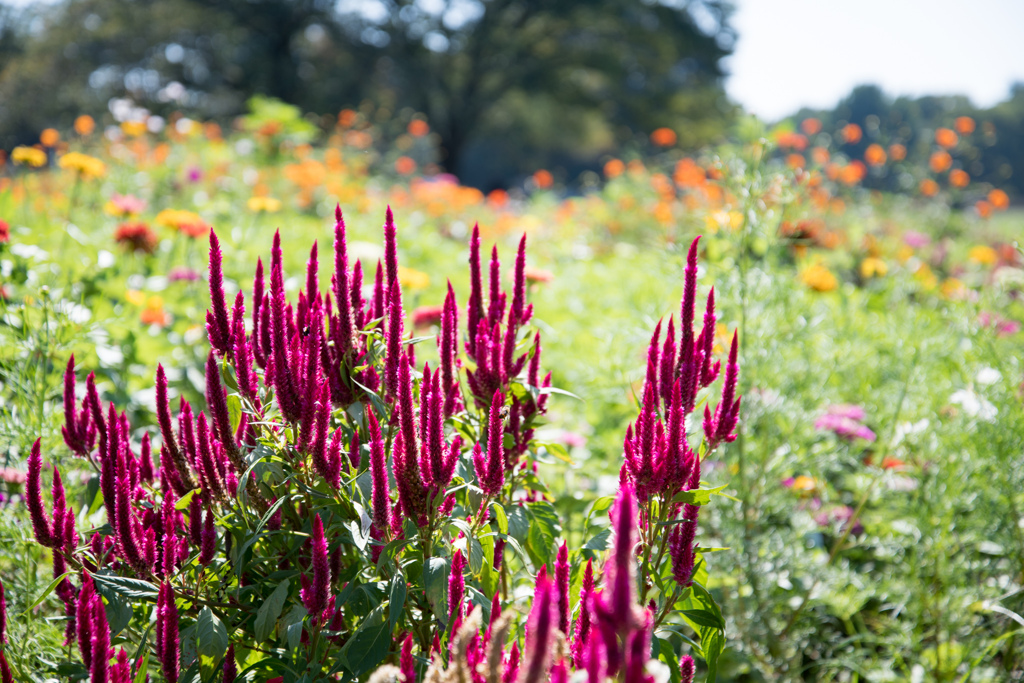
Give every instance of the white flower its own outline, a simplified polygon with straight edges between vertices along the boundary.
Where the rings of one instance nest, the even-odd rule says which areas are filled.
[[[950,402],[961,406],[967,415],[973,417],[989,422],[994,421],[998,411],[995,406],[969,389],[962,389],[953,393],[949,400]]]

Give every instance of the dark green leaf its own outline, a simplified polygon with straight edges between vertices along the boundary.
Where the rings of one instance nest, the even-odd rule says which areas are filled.
[[[197,641],[197,649],[200,655],[216,659],[221,658],[227,650],[228,644],[228,638],[225,626],[209,607],[204,607],[200,612],[196,623]]]
[[[255,632],[255,638],[257,642],[265,642],[274,631],[277,620],[288,596],[289,582],[287,579],[278,584],[274,591],[263,603],[258,610],[254,626]]]

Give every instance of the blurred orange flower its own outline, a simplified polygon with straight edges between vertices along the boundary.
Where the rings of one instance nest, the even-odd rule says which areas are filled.
[[[74,131],[81,136],[86,136],[91,134],[95,128],[95,122],[91,116],[87,115],[79,115],[74,122]]]
[[[786,161],[788,167],[796,169],[801,169],[806,167],[806,160],[804,156],[796,153],[792,153],[787,156]]]
[[[625,163],[618,159],[612,159],[605,163],[603,169],[605,177],[610,179],[621,175],[625,169]]]
[[[975,208],[980,217],[984,218],[988,218],[991,214],[993,209],[992,205],[988,202],[984,200],[980,200],[975,204]]]
[[[948,128],[937,128],[935,135],[935,140],[937,144],[943,147],[948,148],[954,147],[957,143],[959,139],[956,132]]]
[[[550,188],[553,184],[553,176],[549,171],[542,169],[537,171],[533,175],[533,180],[539,189],[544,189]]]
[[[681,187],[696,187],[704,183],[706,179],[706,175],[704,169],[699,166],[693,159],[687,157],[682,159],[676,164],[673,176],[674,181]]]
[[[844,143],[849,144],[857,144],[861,139],[863,134],[860,126],[854,123],[849,123],[842,128],[841,135]]]
[[[676,144],[677,140],[677,134],[672,129],[665,127],[657,129],[650,134],[650,139],[653,144],[663,147],[668,147]]]
[[[883,165],[886,162],[887,156],[885,151],[880,144],[871,144],[865,151],[864,158],[868,165],[875,166]]]
[[[951,185],[958,188],[963,188],[968,186],[970,182],[970,175],[961,169],[953,169],[949,175],[949,180]]]
[[[338,116],[338,125],[345,128],[352,126],[355,122],[357,117],[357,112],[351,109],[343,109]]]
[[[929,160],[929,166],[934,173],[941,173],[949,169],[952,164],[952,158],[949,153],[943,150],[940,150],[933,152]]]
[[[801,130],[808,136],[812,136],[818,133],[823,128],[820,120],[812,117],[803,120],[800,125]]]
[[[411,158],[407,156],[402,156],[395,160],[394,168],[399,174],[406,175],[412,174],[417,168],[416,162]]]
[[[407,130],[409,134],[415,137],[421,137],[427,135],[431,129],[425,120],[419,119],[414,119],[408,125]]]
[[[800,280],[805,284],[816,291],[823,292],[833,291],[838,288],[838,281],[834,274],[824,266],[819,264],[814,264],[803,270],[800,274]]]
[[[808,143],[806,137],[797,133],[789,131],[782,131],[775,135],[776,143],[781,147],[787,147],[792,148],[798,151],[802,151],[806,148]]]
[[[888,154],[892,161],[896,162],[901,161],[906,158],[906,149],[904,145],[897,143],[890,145]]]
[[[47,147],[52,147],[56,145],[60,139],[60,134],[56,129],[48,128],[43,130],[40,136],[40,143]]]
[[[487,196],[488,203],[494,208],[501,208],[507,205],[509,200],[508,194],[505,190],[499,189],[493,189]]]
[[[918,187],[921,194],[927,197],[933,197],[939,192],[939,186],[933,179],[923,179]]]
[[[841,169],[839,176],[839,181],[850,186],[858,183],[866,176],[866,166],[861,162],[856,160]]]
[[[999,210],[1005,210],[1009,205],[1009,198],[1006,192],[1000,189],[993,189],[988,194],[987,199],[994,209]]]
[[[814,162],[819,165],[825,165],[830,159],[830,154],[827,148],[823,147],[814,147],[811,151],[811,156]]]
[[[975,130],[975,122],[970,116],[960,116],[955,121],[955,129],[962,135],[968,135]]]

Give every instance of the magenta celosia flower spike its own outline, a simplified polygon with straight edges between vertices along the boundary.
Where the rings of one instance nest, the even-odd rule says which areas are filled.
[[[400,669],[405,678],[405,683],[415,683],[415,661],[412,654],[413,640],[413,635],[409,632],[403,642],[400,658]]]
[[[206,510],[203,527],[201,533],[201,538],[199,562],[204,566],[208,566],[213,559],[216,549],[216,534],[213,514],[211,510]]]
[[[157,416],[162,438],[162,453],[168,455],[166,459],[161,456],[161,467],[174,467],[176,477],[171,480],[180,482],[183,490],[176,491],[180,496],[196,487],[195,483],[189,471],[188,466],[175,438],[173,428],[168,397],[168,381],[162,365],[158,364],[156,376],[156,394]]]
[[[223,683],[234,683],[237,676],[237,666],[235,658],[235,652],[234,645],[230,644],[225,655],[223,666]]]
[[[465,578],[464,574],[467,562],[460,548],[456,550],[452,557],[448,586],[448,625],[454,623],[456,619],[460,617],[465,590]]]
[[[569,632],[569,583],[570,565],[568,559],[568,552],[567,545],[564,540],[558,551],[554,573],[557,592],[558,612],[559,617],[558,624],[559,630],[567,636]]]
[[[499,390],[494,392],[489,412],[487,443],[487,451],[486,458],[480,451],[479,443],[475,445],[473,456],[479,486],[488,496],[497,496],[504,484],[505,459],[503,445],[503,424],[501,418],[501,410],[504,405],[505,397]]]
[[[161,584],[158,596],[157,613],[157,633],[160,644],[159,651],[162,672],[167,683],[177,683],[179,674],[180,643],[178,629],[178,614],[173,591],[170,583],[166,581]]]
[[[526,323],[530,316],[527,312],[526,303],[525,255],[526,249],[526,235],[524,232],[519,243],[514,270],[514,276],[513,295],[511,305],[511,315],[509,319],[511,325],[521,325]]]
[[[390,290],[398,280],[397,232],[391,207],[387,206],[386,210],[385,221],[383,228],[385,257],[384,262],[387,288]]]
[[[455,294],[450,280],[442,310],[441,334],[437,342],[439,350],[441,374],[441,386],[444,399],[444,415],[446,419],[456,410],[457,388],[457,376],[458,310]]]
[[[725,370],[725,377],[722,390],[721,399],[712,418],[709,406],[705,405],[705,412],[703,424],[709,451],[722,442],[733,442],[737,436],[734,431],[738,423],[741,398],[735,397],[739,371],[738,356],[738,333],[734,332],[728,361]]]
[[[252,350],[257,363],[261,368],[266,366],[266,360],[259,340],[266,334],[267,330],[261,330],[263,315],[262,307],[264,299],[264,270],[262,259],[258,258],[254,279],[252,305]]]
[[[255,403],[257,399],[258,378],[253,367],[253,353],[255,346],[255,336],[252,343],[246,338],[244,319],[241,315],[234,318],[233,340],[234,344],[234,363],[239,391],[244,396],[251,402]],[[242,305],[242,295],[240,291],[236,300],[236,308]]]
[[[621,485],[612,510],[612,518],[615,535],[615,543],[612,555],[606,567],[606,583],[610,596],[601,616],[612,624],[619,633],[634,628],[638,625],[633,594],[634,572],[634,552],[636,525],[635,493],[627,482]]]
[[[148,567],[139,546],[138,525],[133,513],[131,501],[130,481],[127,472],[120,468],[121,473],[116,482],[116,524],[115,528],[118,552],[131,568],[139,573],[144,573]],[[124,462],[123,456],[120,463]]]
[[[571,651],[574,665],[577,670],[582,670],[586,664],[586,649],[589,642],[591,630],[591,601],[595,589],[592,559],[588,559],[584,574],[584,578],[579,595],[579,607],[574,629]]]
[[[243,471],[241,454],[238,449],[231,425],[226,393],[221,384],[220,371],[213,353],[208,354],[206,366],[206,399],[217,435],[229,458],[237,470]]]
[[[65,424],[62,428],[62,432],[65,443],[72,452],[81,457],[88,458],[93,445],[90,439],[90,411],[83,409],[79,414],[76,409],[75,389],[76,381],[74,366],[74,354],[69,359],[64,375],[64,383],[63,398],[65,418]]]
[[[29,512],[35,538],[42,545],[49,547],[55,547],[55,540],[54,532],[44,506],[41,493],[41,471],[42,467],[41,448],[41,440],[37,439],[31,449],[28,461],[28,471],[26,481],[26,502]]]
[[[397,280],[394,284],[390,286],[388,294],[388,321],[386,341],[385,376],[385,385],[392,398],[400,392],[399,381],[399,366],[403,364],[403,356],[401,348],[404,312],[402,306],[402,296],[400,284]]]
[[[543,569],[537,578],[533,604],[527,623],[524,665],[519,674],[518,683],[539,683],[544,677],[550,662],[556,624],[554,587]]]
[[[91,656],[90,683],[106,683],[109,667],[111,635],[105,609],[102,600],[99,595],[94,595],[91,601]]]
[[[334,272],[333,285],[340,327],[339,334],[342,347],[339,351],[342,355],[352,347],[355,327],[360,323],[353,319],[352,292],[350,288],[346,233],[346,228],[340,207],[336,204],[335,217],[336,221],[334,231]]]
[[[291,328],[284,288],[283,269],[283,259],[281,247],[280,232],[276,231],[273,240],[272,251],[270,301],[271,348],[273,369],[272,377],[276,393],[276,398],[282,413],[289,422],[298,422],[302,415],[302,401],[292,373]]]
[[[226,305],[222,267],[222,256],[219,241],[214,230],[209,231],[209,285],[212,311],[207,311],[206,318],[206,326],[211,346],[222,354],[229,354],[232,349],[232,337]]]
[[[314,517],[312,527],[312,557],[311,564],[313,577],[310,586],[301,590],[303,603],[310,614],[317,618],[321,617],[329,603],[331,577],[328,554],[328,548],[321,519],[318,513]]]
[[[385,446],[378,421],[372,411],[367,411],[367,418],[370,440],[370,466],[372,482],[372,497],[373,523],[379,531],[383,532],[390,528],[391,522],[391,502],[389,488]]]
[[[693,659],[690,655],[685,655],[680,658],[680,683],[693,683],[695,674],[695,663]]]

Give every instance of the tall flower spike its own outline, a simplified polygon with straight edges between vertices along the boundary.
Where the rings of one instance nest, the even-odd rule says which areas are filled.
[[[266,363],[266,359],[263,353],[263,349],[260,343],[261,335],[262,314],[261,309],[263,303],[264,293],[264,270],[261,258],[258,258],[254,279],[253,289],[252,324],[252,350],[257,364],[261,367],[265,367]]]
[[[161,465],[174,468],[177,479],[185,490],[177,492],[181,495],[197,487],[192,477],[185,459],[175,438],[173,428],[167,392],[168,388],[168,381],[162,365],[158,364],[156,376],[156,395],[157,415],[163,443],[163,453],[169,456],[166,460],[161,457]]]
[[[91,665],[90,676],[90,683],[107,683],[110,653],[111,635],[105,609],[101,598],[97,594],[92,601]]]
[[[207,509],[201,534],[201,545],[199,561],[203,566],[208,566],[213,559],[216,551],[216,532],[212,510]]]
[[[42,545],[49,547],[55,547],[56,539],[42,500],[40,478],[42,466],[42,462],[40,446],[41,440],[37,439],[32,447],[28,461],[28,471],[26,481],[26,502],[29,512],[35,538]]]
[[[384,286],[384,278],[383,265],[378,259],[376,267],[373,294],[371,319],[382,320],[379,324],[382,328],[386,305],[386,290]]]
[[[522,325],[527,321],[525,297],[526,299],[525,261],[526,239],[525,232],[520,239],[514,270],[514,277],[513,296],[511,306],[512,315],[509,320],[516,325]]]
[[[302,590],[302,599],[305,607],[314,618],[319,618],[325,610],[329,601],[331,579],[327,544],[324,534],[323,525],[318,513],[313,519],[312,550],[312,558],[311,563],[313,578],[310,586]]]
[[[312,442],[310,448],[313,466],[319,475],[329,482],[333,481],[333,464],[328,450],[327,435],[331,413],[330,389],[329,382],[324,380],[317,391],[316,400],[316,415]]]
[[[225,298],[222,267],[222,256],[219,241],[214,230],[212,228],[209,233],[209,286],[212,311],[207,311],[206,318],[206,326],[211,346],[223,355],[229,354],[232,349],[232,338]]]
[[[393,287],[398,280],[397,233],[392,211],[389,205],[386,210],[385,223],[383,227],[385,255],[385,269],[387,281],[387,286],[389,290]]]
[[[467,339],[466,344],[467,350],[471,356],[476,357],[476,342],[477,328],[484,314],[482,282],[479,226],[475,223],[470,241],[470,253],[469,257],[470,275],[470,295],[467,305]]]
[[[340,207],[336,204],[335,217],[336,221],[334,231],[334,277],[333,282],[335,298],[340,326],[340,338],[342,348],[338,350],[340,355],[346,353],[353,345],[354,332],[359,323],[353,319],[352,297],[354,293],[350,289],[346,234],[346,228]]]
[[[415,661],[412,654],[413,640],[413,635],[409,632],[403,642],[400,658],[400,669],[405,678],[405,683],[415,683]]]
[[[442,394],[444,398],[444,417],[448,419],[455,410],[457,394],[456,388],[458,327],[458,309],[455,295],[450,280],[442,311],[441,334],[437,342],[439,350],[442,384]]]
[[[384,532],[391,527],[391,505],[386,458],[384,443],[379,424],[373,412],[368,410],[367,416],[370,439],[370,466],[372,482],[372,498],[373,524],[380,532]]]
[[[544,677],[550,663],[554,641],[554,633],[556,625],[554,589],[544,570],[538,575],[533,604],[527,623],[524,667],[519,674],[518,683],[539,683]]]
[[[704,429],[709,451],[716,447],[720,442],[733,442],[737,436],[734,431],[738,422],[741,398],[736,398],[736,389],[738,381],[739,368],[738,359],[738,333],[734,332],[728,361],[726,366],[721,398],[713,418],[707,405],[705,406]]]
[[[497,249],[497,244],[492,247],[491,259],[489,265],[489,295],[487,319],[489,325],[494,325],[501,322],[504,312],[504,295],[501,288],[500,279],[500,262]]]
[[[591,599],[594,593],[594,586],[593,563],[592,559],[588,559],[579,596],[579,606],[577,619],[575,625],[571,650],[574,666],[578,670],[582,670],[586,664],[586,649],[589,642],[591,630]]]
[[[619,630],[634,628],[639,625],[634,604],[633,592],[634,574],[634,551],[636,523],[635,493],[629,484],[622,484],[614,505],[612,518],[615,532],[615,544],[612,556],[606,569],[606,579],[610,593],[610,617]]]
[[[291,348],[289,341],[292,336],[287,304],[285,296],[283,272],[283,259],[281,247],[280,231],[276,231],[272,246],[271,281],[270,301],[271,345],[274,370],[272,374],[278,403],[286,420],[296,422],[302,417],[302,401],[292,373]]]
[[[479,470],[480,486],[487,495],[495,496],[499,494],[504,484],[505,461],[503,443],[503,425],[501,417],[501,411],[505,402],[505,396],[498,390],[493,395],[489,412],[486,466],[482,478]]]
[[[158,597],[157,618],[157,632],[161,635],[159,652],[160,656],[162,673],[167,683],[177,683],[179,674],[179,650],[178,615],[173,590],[170,583],[166,581],[161,584]]]
[[[82,587],[78,597],[76,620],[76,633],[81,657],[86,669],[91,669],[92,657],[92,628],[93,624],[92,611],[92,603],[96,596],[94,584],[90,574],[83,572]]]
[[[558,601],[558,612],[559,616],[558,627],[561,632],[566,635],[569,633],[569,581],[570,565],[568,559],[567,545],[564,541],[558,551],[554,575]]]
[[[400,284],[396,279],[394,284],[390,285],[388,295],[388,321],[386,345],[385,374],[385,384],[390,396],[396,396],[399,392],[399,366],[403,364],[403,357],[401,346],[403,331],[403,321],[402,296]]]
[[[137,522],[134,516],[131,503],[130,481],[127,472],[123,472],[124,457],[120,458],[119,468],[123,471],[116,482],[117,501],[116,508],[116,515],[117,523],[115,528],[119,553],[133,570],[141,574],[146,572],[147,564],[139,547],[139,539],[137,535]]]
[[[7,619],[5,594],[2,581],[0,581],[0,643],[7,643],[6,632],[6,627]]]
[[[100,465],[100,489],[102,493],[109,523],[112,529],[117,529],[117,516],[116,516],[118,469],[121,463],[122,441],[123,436],[120,432],[120,424],[113,402],[108,405],[107,434],[107,452],[103,455]]]
[[[234,683],[237,676],[237,666],[235,658],[235,652],[234,645],[230,644],[225,655],[223,667],[223,683]]]
[[[63,402],[65,417],[65,424],[62,428],[62,432],[65,443],[72,452],[81,457],[88,457],[89,450],[84,442],[85,432],[87,430],[89,414],[88,410],[83,410],[80,417],[76,411],[75,389],[76,379],[74,369],[74,356],[73,353],[68,362],[64,375]]]
[[[235,469],[239,472],[243,472],[245,467],[232,430],[225,391],[221,384],[220,371],[213,353],[208,354],[206,366],[206,399],[217,435]]]
[[[456,619],[460,617],[463,600],[465,593],[465,578],[464,573],[467,563],[461,549],[456,549],[452,559],[448,585],[448,622],[449,626],[454,623]]]
[[[702,355],[702,364],[700,386],[705,387],[711,384],[717,377],[719,369],[719,363],[712,364],[713,350],[716,321],[715,309],[714,288],[712,287],[708,295],[701,336],[703,342]]]
[[[233,318],[234,328],[233,332],[234,354],[234,364],[236,372],[238,386],[240,393],[252,402],[256,402],[257,396],[258,379],[253,367],[253,347],[247,339],[245,330],[244,317],[240,315]],[[244,310],[243,296],[240,291],[236,298],[235,308]]]
[[[317,241],[314,240],[307,263],[306,278],[306,287],[305,292],[308,303],[312,304],[313,299],[319,295],[318,272],[319,263],[318,258],[318,250]]]

